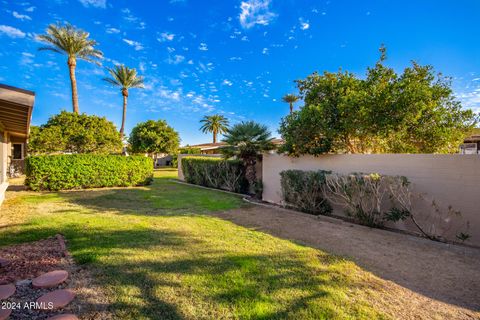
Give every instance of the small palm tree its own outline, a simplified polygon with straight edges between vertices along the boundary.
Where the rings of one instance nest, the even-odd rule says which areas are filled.
[[[124,135],[126,117],[127,101],[129,94],[128,90],[131,88],[144,88],[144,80],[142,76],[138,76],[135,68],[131,69],[123,65],[118,65],[113,68],[107,68],[112,78],[104,78],[104,82],[105,81],[113,85],[121,88],[121,92],[123,97],[123,111],[122,122],[120,132],[122,139]]]
[[[255,165],[262,152],[273,150],[275,147],[272,142],[271,133],[265,125],[262,125],[253,121],[247,121],[235,125],[226,132],[223,140],[228,145],[220,150],[227,156],[225,157],[230,157],[235,156],[242,160],[246,169],[246,177],[252,187],[257,183]]]
[[[79,113],[78,96],[75,72],[77,58],[90,62],[99,63],[96,59],[100,59],[104,56],[102,52],[94,48],[97,42],[89,38],[89,33],[75,27],[67,23],[66,25],[54,24],[49,25],[46,31],[48,33],[37,37],[40,40],[50,45],[48,46],[39,48],[39,50],[46,50],[67,55],[67,62],[69,69],[72,94],[72,101],[73,111],[78,114]]]
[[[293,113],[293,109],[294,103],[296,103],[300,98],[297,96],[293,94],[287,94],[283,96],[282,99],[284,102],[289,103],[290,111],[290,113]]]
[[[204,116],[204,118],[199,122],[203,124],[200,128],[201,131],[205,133],[213,133],[213,143],[217,143],[217,134],[222,134],[226,132],[227,132],[229,123],[228,119],[226,119],[223,115],[215,114],[214,115],[208,116]]]

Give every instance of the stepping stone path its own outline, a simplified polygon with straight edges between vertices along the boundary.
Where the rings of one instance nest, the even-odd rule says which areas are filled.
[[[5,320],[9,317],[12,312],[12,310],[8,309],[1,309],[0,307],[0,320]]]
[[[6,285],[0,285],[0,300],[8,299],[11,296],[15,293],[16,289],[16,287],[12,284],[8,284]]]
[[[62,308],[68,305],[75,297],[75,293],[70,290],[66,289],[59,289],[61,290],[56,290],[45,294],[41,296],[41,297],[37,299],[37,303],[44,305],[44,310],[53,310]],[[49,307],[53,304],[52,308]]]
[[[76,316],[72,314],[63,314],[55,316],[54,316],[47,319],[48,320],[78,320],[80,319]]]
[[[65,281],[68,277],[68,272],[63,270],[56,270],[44,274],[34,279],[33,278],[32,284],[34,288],[51,288],[56,287]]]
[[[10,263],[10,261],[6,259],[0,257],[0,268],[2,268],[8,266]]]

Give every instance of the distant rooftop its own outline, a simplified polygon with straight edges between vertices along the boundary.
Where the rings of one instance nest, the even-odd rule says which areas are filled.
[[[184,146],[185,149],[186,147],[193,148],[200,148],[202,151],[207,150],[211,150],[220,148],[220,147],[228,145],[224,142],[218,142],[216,143],[205,143],[201,144],[191,145]],[[277,146],[284,144],[284,140],[283,139],[275,138],[273,139],[272,140],[273,144]]]

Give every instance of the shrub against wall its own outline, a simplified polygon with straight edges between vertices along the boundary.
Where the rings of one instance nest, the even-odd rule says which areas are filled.
[[[321,214],[325,215],[332,213],[332,208],[329,202],[324,196],[325,180],[326,175],[331,172],[322,170],[314,171],[291,170],[281,171],[281,183],[283,199],[289,205],[297,208],[302,211],[313,214]]]
[[[153,174],[153,164],[151,158],[139,156],[133,156],[127,157],[112,155],[77,154],[73,155],[62,155],[34,156],[26,158],[26,185],[33,190],[53,190],[51,191],[74,189],[108,187],[123,187],[149,184],[152,180]]]
[[[201,157],[184,157],[181,161],[182,169],[186,182],[213,188],[221,189],[233,192],[242,193],[247,192],[248,186],[248,182],[245,177],[245,169],[243,163],[238,160],[225,160],[221,158]]]
[[[387,221],[395,222],[409,219],[422,235],[433,240],[446,240],[445,231],[454,228],[457,240],[464,242],[470,238],[468,231],[469,227],[469,222],[462,219],[460,212],[455,210],[450,206],[445,209],[438,206],[434,200],[431,204],[430,213],[426,213],[424,207],[421,211],[413,206],[414,199],[425,199],[424,195],[414,193],[411,188],[411,184],[406,177],[382,175],[375,173],[370,174],[354,173],[344,175],[321,170],[317,171],[287,170],[281,172],[281,184],[284,201],[289,205],[293,206],[304,212],[315,214],[329,214],[332,210],[330,203],[338,205],[344,209],[346,214],[358,223],[373,227],[381,227]],[[429,216],[428,220],[420,222],[419,216]]]

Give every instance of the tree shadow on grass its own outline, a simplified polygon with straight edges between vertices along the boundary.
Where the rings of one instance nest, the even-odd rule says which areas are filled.
[[[144,215],[148,216],[163,215],[165,216],[201,214],[216,211],[222,211],[241,207],[247,205],[241,200],[241,196],[233,195],[182,185],[156,178],[153,185],[139,188],[115,189],[80,191],[72,191],[60,193],[60,196],[71,203],[93,210],[110,211],[114,211],[120,214]]]
[[[59,233],[66,235],[68,247],[76,262],[94,269],[100,285],[112,291],[115,298],[109,309],[120,319],[182,319],[203,318],[207,319],[232,318],[265,319],[336,319],[361,317],[378,318],[378,313],[362,303],[360,298],[350,299],[334,297],[331,295],[343,295],[366,286],[364,282],[355,279],[341,268],[345,260],[334,258],[324,259],[323,255],[312,257],[302,251],[286,249],[267,254],[255,254],[246,248],[244,254],[215,248],[211,243],[192,237],[185,233],[160,230],[151,227],[111,230],[107,226],[95,227],[73,223],[58,224],[50,226],[33,222],[20,229],[3,232],[0,245],[37,240]]]

